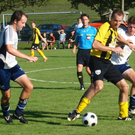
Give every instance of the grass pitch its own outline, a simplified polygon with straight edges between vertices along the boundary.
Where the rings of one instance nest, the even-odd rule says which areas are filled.
[[[84,91],[79,91],[79,86],[80,88],[76,74],[76,55],[72,54],[72,49],[60,49],[58,50],[44,50],[45,55],[49,58],[47,62],[43,62],[43,60],[37,52],[35,52],[35,56],[38,56],[39,60],[34,63],[29,63],[23,59],[17,58],[19,64],[26,73],[31,80],[34,86],[34,88],[26,108],[24,111],[25,118],[28,120],[28,124],[22,124],[17,120],[13,119],[13,124],[7,125],[4,120],[0,111],[0,135],[19,135],[23,134],[36,135],[89,135],[125,135],[129,135],[133,134],[134,125],[135,121],[118,121],[117,119],[119,111],[118,100],[119,91],[117,87],[112,84],[105,81],[103,90],[98,94],[95,97],[92,101],[89,106],[87,106],[81,114],[80,118],[76,120],[71,122],[67,121],[67,117],[69,112],[76,108],[81,96],[83,95]],[[11,81],[11,97],[10,101],[11,115],[15,109],[22,89],[19,85]],[[98,117],[98,124],[94,127],[87,127],[83,126],[82,121],[82,115],[87,112],[94,112]],[[88,88],[90,84],[90,79],[85,70],[83,70],[85,88]],[[129,62],[132,67],[134,67],[134,54],[132,54]],[[28,55],[30,54],[30,50],[26,49],[24,50],[20,49],[20,51]],[[29,48],[28,44],[26,48]],[[18,47],[21,48],[21,46]]]

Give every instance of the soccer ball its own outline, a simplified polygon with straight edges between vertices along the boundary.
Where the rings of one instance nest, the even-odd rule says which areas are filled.
[[[83,115],[82,119],[82,123],[86,126],[93,126],[97,125],[98,119],[96,115],[97,114],[95,114],[91,112],[87,112],[87,113]]]

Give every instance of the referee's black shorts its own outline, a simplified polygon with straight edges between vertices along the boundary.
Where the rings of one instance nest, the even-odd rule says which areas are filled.
[[[78,64],[82,64],[84,66],[89,66],[90,56],[90,49],[78,49],[76,62],[77,66]]]
[[[96,58],[98,57],[91,56],[90,63],[90,68],[92,73],[91,78],[92,80],[90,81],[95,82],[97,80],[103,80],[103,78],[104,78],[116,85],[116,83],[123,79],[123,77],[119,70],[112,64],[110,60],[106,60],[101,58]]]

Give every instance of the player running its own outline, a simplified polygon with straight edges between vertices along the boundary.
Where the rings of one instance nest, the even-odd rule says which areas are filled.
[[[42,41],[46,44],[48,43],[44,40],[44,39],[40,33],[39,29],[37,28],[35,22],[33,22],[31,23],[32,27],[32,35],[28,41],[27,43],[29,44],[29,42],[33,37],[33,42],[31,48],[31,55],[33,58],[34,54],[34,50],[36,50],[43,58],[45,63],[48,59],[40,49],[39,46],[39,41],[40,43],[39,38],[40,37]],[[34,61],[30,61],[28,62],[32,62]]]
[[[3,30],[0,39],[0,87],[2,95],[1,102],[1,106],[4,118],[7,123],[11,123],[13,122],[11,117],[10,114],[10,107],[9,100],[11,95],[10,86],[10,80],[12,80],[16,82],[21,85],[23,89],[19,98],[19,101],[17,106],[13,114],[14,118],[18,119],[21,123],[28,123],[28,121],[24,118],[23,113],[22,113],[26,106],[29,98],[31,94],[33,87],[33,85],[27,76],[18,64],[18,63],[16,60],[15,56],[18,57],[32,61],[36,62],[38,59],[39,58],[35,57],[28,56],[24,54],[17,50],[18,42],[18,38],[17,31],[20,31],[25,25],[27,21],[27,16],[21,11],[16,11],[12,14],[11,19],[11,24],[6,26]]]

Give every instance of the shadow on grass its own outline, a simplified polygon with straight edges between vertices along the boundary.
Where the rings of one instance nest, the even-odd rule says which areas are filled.
[[[79,86],[78,88],[70,87],[34,87],[33,91],[34,90],[44,89],[47,90],[63,90],[61,89],[67,90],[65,89],[70,90],[76,90],[81,91],[83,90],[79,90]],[[17,86],[12,86],[9,88],[14,89],[14,88],[17,89],[21,89],[21,87]]]

